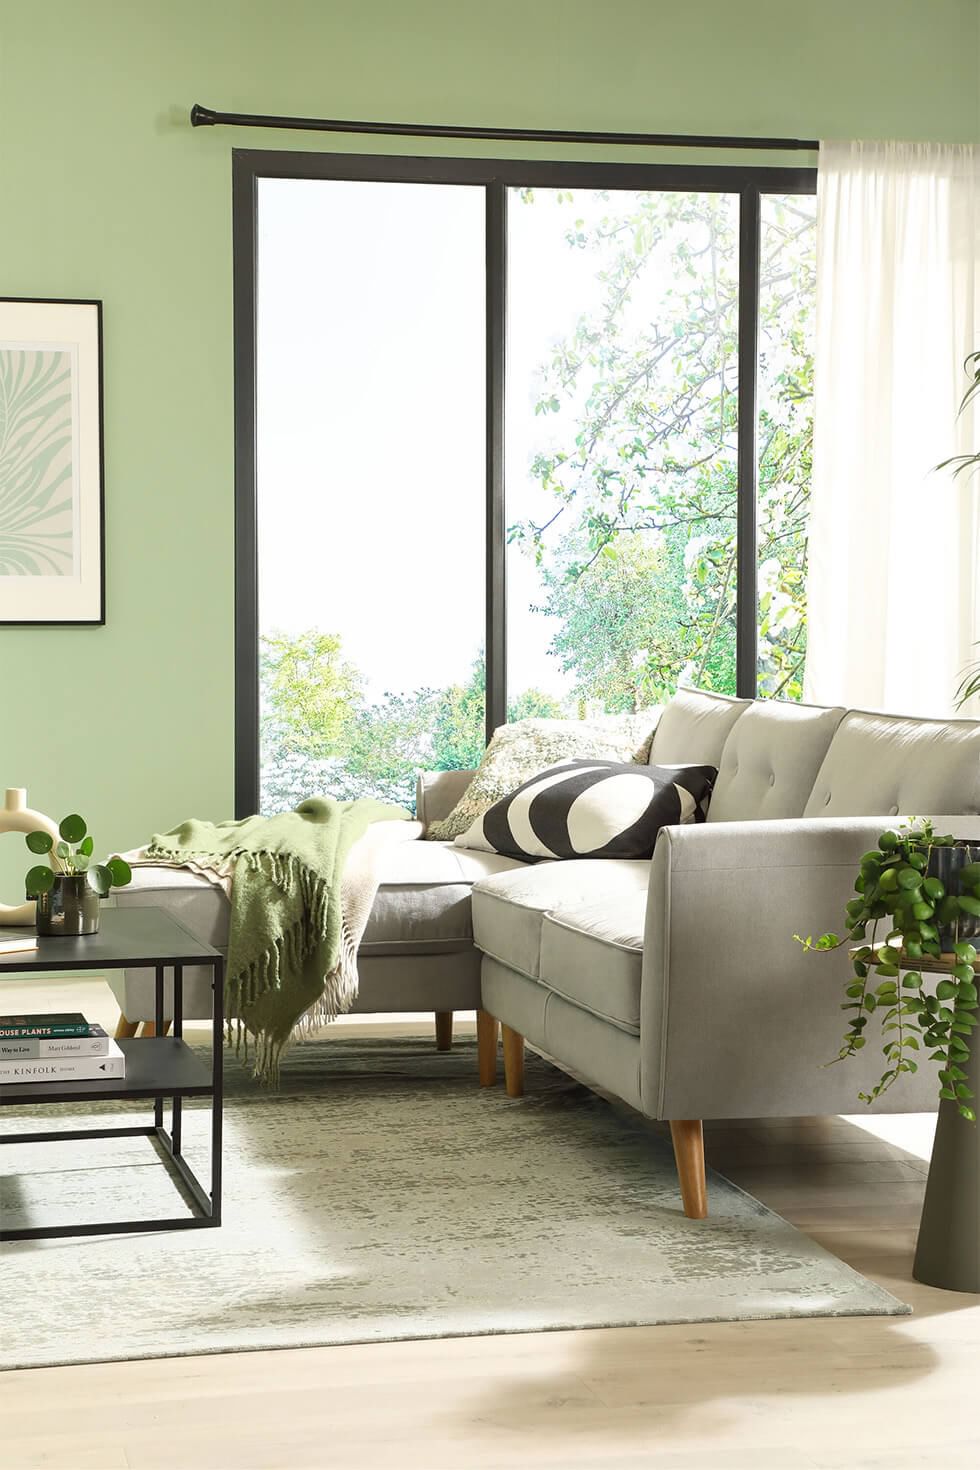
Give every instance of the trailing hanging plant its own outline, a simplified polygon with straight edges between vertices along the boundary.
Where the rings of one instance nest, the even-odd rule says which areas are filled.
[[[980,916],[980,862],[969,862],[956,869],[958,892],[933,872],[935,851],[958,847],[955,837],[937,835],[929,821],[882,832],[877,847],[863,854],[854,887],[858,896],[846,904],[847,935],[825,934],[816,939],[793,936],[808,950],[827,951],[852,943],[852,974],[842,1008],[850,1017],[837,1061],[851,1057],[866,1047],[871,1016],[881,1017],[887,1066],[875,1087],[858,1097],[870,1105],[904,1074],[918,1070],[914,1054],[928,1047],[930,1060],[939,1062],[940,1097],[956,1103],[963,1118],[976,1122],[965,1066],[970,1057],[970,1037],[978,1022],[977,949],[968,937]],[[882,943],[878,938],[879,927],[891,920]],[[940,936],[948,937],[949,949],[944,951]],[[940,961],[943,969],[927,968]]]
[[[85,875],[89,885],[100,897],[105,897],[113,886],[120,887],[131,882],[132,872],[125,860],[117,856],[110,857],[105,863],[92,863],[94,844],[83,818],[77,814],[69,814],[59,825],[60,840],[56,844],[49,832],[35,831],[26,835],[26,844],[32,853],[39,856],[53,854],[54,870],[49,863],[33,866],[26,875],[25,884],[28,898],[35,898],[50,891],[59,875],[75,877]]]

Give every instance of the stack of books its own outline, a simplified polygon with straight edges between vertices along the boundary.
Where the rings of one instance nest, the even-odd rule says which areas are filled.
[[[90,1023],[79,1013],[52,1014],[0,1015],[0,1087],[11,1084],[121,1079],[125,1076],[125,1055],[100,1025]]]

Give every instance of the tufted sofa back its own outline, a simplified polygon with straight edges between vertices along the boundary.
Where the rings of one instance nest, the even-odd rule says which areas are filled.
[[[980,721],[923,719],[803,705],[777,700],[743,700],[682,688],[665,707],[655,733],[650,758],[652,764],[708,763],[717,766],[719,772],[708,814],[708,822],[805,817],[896,816],[980,813]]]
[[[819,771],[804,810],[804,816],[923,815],[943,812],[971,816],[980,812],[980,722],[968,720],[932,720],[850,711],[839,724]]]
[[[751,703],[733,726],[724,745],[717,779],[708,812],[708,822],[798,817],[803,815],[817,776],[845,711],[842,707],[825,708],[771,700],[760,700]]]

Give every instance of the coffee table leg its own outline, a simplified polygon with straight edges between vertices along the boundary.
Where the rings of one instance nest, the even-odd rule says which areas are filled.
[[[175,964],[173,970],[173,1022],[174,1036],[177,1041],[182,1040],[183,968],[182,964]],[[182,1134],[182,1098],[175,1096],[172,1100],[172,1119],[171,1134],[174,1154],[180,1154]]]
[[[212,1169],[211,1191],[212,1207],[212,1223],[219,1226],[221,1219],[222,1168],[223,1064],[223,1042],[224,1020],[223,1000],[224,978],[224,958],[218,955],[213,962],[212,969],[213,1002],[212,1115],[211,1159]]]
[[[164,967],[158,964],[155,968],[155,1037],[163,1037],[164,981]],[[163,1110],[163,1096],[156,1098],[154,1104],[154,1120],[156,1128],[162,1128],[164,1119]]]

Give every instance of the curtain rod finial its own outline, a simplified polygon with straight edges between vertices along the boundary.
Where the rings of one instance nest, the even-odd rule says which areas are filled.
[[[214,111],[203,106],[195,102],[190,111],[190,122],[193,127],[211,125],[215,125],[216,115]]]

